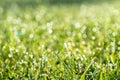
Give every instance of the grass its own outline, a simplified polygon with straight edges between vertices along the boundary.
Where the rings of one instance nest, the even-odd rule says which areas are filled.
[[[5,3],[0,6],[0,80],[57,80],[119,80],[120,78],[120,21],[120,7],[118,2],[113,3],[88,4],[86,3],[80,4],[74,5],[76,4],[70,5],[37,5],[33,6],[26,4],[28,5],[21,6],[16,3],[11,3],[8,7]]]

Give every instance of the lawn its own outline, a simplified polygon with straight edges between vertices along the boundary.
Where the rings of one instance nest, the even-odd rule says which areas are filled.
[[[2,1],[0,7],[0,80],[120,80],[120,7],[119,2],[105,2],[95,3],[91,2],[87,3],[61,4],[40,4],[36,2],[21,2],[23,3],[17,2],[11,2],[6,2]]]

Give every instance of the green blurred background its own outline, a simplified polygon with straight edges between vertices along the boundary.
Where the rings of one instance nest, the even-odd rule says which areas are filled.
[[[96,3],[106,2],[117,1],[119,0],[0,0],[0,4],[4,4],[7,3],[5,4],[9,3],[8,4],[12,3],[25,4],[26,3],[27,4],[31,4],[32,5],[40,3],[41,4],[70,4],[77,3],[77,4],[85,2],[91,3],[98,2]]]
[[[69,5],[74,4],[79,5],[84,3],[91,4],[95,4],[106,3],[107,2],[108,3],[114,1],[119,1],[117,0],[0,0],[0,7],[4,8],[5,9],[9,8],[14,5],[16,5],[21,8],[29,7],[33,7],[33,8],[40,5],[52,5],[50,6],[55,5]]]

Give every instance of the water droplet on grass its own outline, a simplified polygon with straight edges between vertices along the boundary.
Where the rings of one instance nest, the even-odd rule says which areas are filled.
[[[53,23],[54,22],[48,22],[47,25],[48,27],[52,27]]]
[[[26,55],[28,55],[28,52],[25,52]]]
[[[94,36],[92,36],[92,40],[95,40],[97,38]]]
[[[88,50],[84,49],[83,52],[86,53],[87,51]]]
[[[10,52],[11,52],[15,49],[12,48],[10,48]]]
[[[48,29],[48,33],[51,34],[53,32],[52,29]]]
[[[17,48],[16,50],[17,54],[19,50]]]
[[[77,53],[79,50],[77,47],[76,49]]]
[[[80,24],[81,23],[77,22],[73,25],[75,25],[75,28],[80,28]]]
[[[118,34],[115,32],[113,32],[112,35],[115,36]]]
[[[33,64],[36,65],[37,65],[37,64],[36,60],[33,60]]]
[[[103,50],[101,49],[103,48],[98,48],[99,51]]]
[[[119,52],[120,51],[120,47],[118,47]]]
[[[85,45],[87,43],[84,41],[82,41],[82,44]]]
[[[102,43],[98,42],[98,46],[101,46],[101,44]]]
[[[33,34],[30,34],[29,37],[30,38],[32,39],[33,38]]]
[[[12,56],[11,52],[9,55],[8,53],[8,57],[11,58]]]
[[[30,55],[30,58],[33,59],[33,55]]]
[[[97,30],[94,26],[93,31],[94,32],[98,31]]]

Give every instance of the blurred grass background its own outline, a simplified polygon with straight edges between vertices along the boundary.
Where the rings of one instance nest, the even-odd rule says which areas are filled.
[[[120,1],[118,0],[0,0],[0,7],[1,7],[5,10],[6,10],[12,7],[16,7],[16,6],[23,9],[23,10],[27,8],[33,8],[33,9],[38,6],[43,5],[49,6],[48,5],[50,6],[59,5],[65,5],[63,6],[68,5],[74,5],[89,4],[99,4],[103,3],[101,4],[106,3],[110,3]]]
[[[8,9],[12,9],[10,10],[14,12],[15,8],[17,9],[18,8],[23,10],[24,11],[26,9],[35,9],[37,7],[42,5],[47,6],[60,6],[58,5],[64,6],[68,6],[66,5],[72,6],[70,5],[76,6],[77,5],[78,6],[84,4],[91,5],[95,4],[93,5],[98,5],[106,3],[111,3],[116,2],[116,3],[120,1],[118,0],[0,0],[0,10],[2,14],[5,14],[2,16],[0,16],[0,19],[4,17],[6,17],[6,11],[8,11]]]
[[[43,80],[47,79],[58,80],[73,80],[74,78],[77,80],[79,79],[82,80],[81,76],[85,77],[86,75],[86,80],[90,79],[90,80],[94,79],[98,80],[99,78],[105,80],[120,80],[119,76],[120,72],[119,68],[120,66],[120,36],[119,37],[120,31],[120,22],[119,17],[120,19],[119,12],[120,12],[119,3],[116,2],[117,0],[59,0],[1,0],[0,5],[0,80],[11,80],[15,79],[16,80],[21,78],[21,80],[27,80],[26,77],[30,80]],[[112,4],[114,2],[117,4]]]
[[[87,3],[91,4],[89,3],[99,3],[108,2],[119,1],[117,0],[1,0],[0,4],[5,5],[14,4],[12,3],[17,3],[17,4],[22,6],[25,5],[23,6],[28,5],[33,5],[31,6],[35,5],[33,6],[40,4],[53,4],[51,5],[56,4],[67,4],[65,5],[70,4],[74,4],[75,3],[76,4]]]

